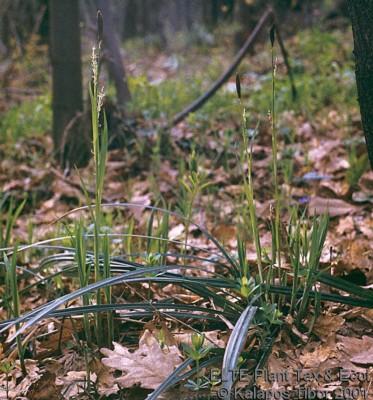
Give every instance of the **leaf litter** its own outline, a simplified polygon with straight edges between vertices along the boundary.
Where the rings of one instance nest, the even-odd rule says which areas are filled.
[[[289,189],[296,204],[307,204],[309,215],[329,213],[333,218],[328,238],[337,257],[333,261],[334,273],[349,279],[351,271],[358,270],[364,275],[367,288],[373,286],[373,214],[372,210],[373,182],[373,171],[366,171],[351,192],[344,177],[350,166],[343,142],[344,120],[332,106],[326,116],[317,115],[310,121],[291,112],[285,112],[281,121],[295,130],[297,139],[305,150],[294,154],[294,177]],[[276,342],[268,362],[269,370],[304,370],[315,373],[331,369],[334,373],[341,367],[368,374],[368,383],[372,380],[373,367],[372,310],[337,308],[330,305],[317,320],[309,336],[304,337],[305,344],[291,332],[283,332]],[[35,138],[31,151],[28,141],[17,144],[18,152],[13,158],[4,158],[0,164],[0,182],[2,190],[20,202],[26,196],[33,199],[17,222],[15,234],[25,242],[29,236],[28,226],[33,225],[33,237],[40,239],[49,237],[55,229],[51,222],[75,205],[85,204],[84,193],[78,189],[81,180],[74,170],[66,178],[61,170],[55,173],[49,168],[52,155],[51,142],[48,136]],[[163,347],[151,331],[146,330],[140,334],[138,346],[127,347],[124,343],[115,343],[113,349],[101,349],[104,358],[92,367],[91,380],[97,383],[99,392],[103,397],[115,394],[122,388],[137,386],[148,389],[155,389],[184,359],[179,347],[180,342],[190,343],[191,333],[171,331],[174,343]],[[109,155],[105,195],[109,201],[130,201],[144,205],[154,204],[154,191],[147,177],[155,174],[158,189],[163,197],[174,201],[180,172],[177,157],[186,158],[188,153],[183,146],[200,141],[200,133],[192,123],[183,122],[171,130],[176,157],[161,161],[160,170],[151,171],[146,153],[125,150],[113,150]],[[208,129],[203,131],[205,144],[201,145],[200,152],[212,155],[223,164],[202,160],[217,189],[212,196],[201,196],[199,208],[206,210],[203,219],[208,227],[230,250],[235,250],[236,222],[240,220],[240,210],[233,203],[240,203],[241,182],[235,154],[216,141],[216,132],[223,138],[227,129],[232,129],[231,121],[213,121]],[[49,399],[61,392],[66,399],[82,392],[81,382],[88,378],[81,358],[67,351],[56,362],[57,366],[51,370],[36,361],[26,359],[27,377],[20,381],[21,371],[17,361],[8,378],[10,398]],[[271,162],[268,127],[263,127],[258,143],[254,145],[255,189],[259,194],[258,205],[261,234],[264,246],[270,246],[271,241],[268,228],[270,176],[268,166]],[[167,295],[189,303],[197,301],[199,297],[169,284],[156,292],[159,301]],[[184,224],[174,223],[169,231],[172,238],[179,239],[183,236]],[[217,332],[207,333],[211,340],[220,347],[226,342],[226,337]],[[139,224],[145,224],[146,214],[141,207],[131,213]],[[331,389],[343,383],[336,378],[331,382],[309,382]],[[40,345],[54,351],[59,347],[55,336]],[[203,238],[196,235],[191,238],[191,243],[209,249]],[[256,264],[254,247],[249,244],[247,254],[252,266]],[[89,183],[92,179],[92,162],[88,168],[80,172]],[[151,69],[152,63],[148,60],[149,65],[132,66],[132,72],[137,68]],[[34,307],[30,299],[24,306],[25,311]],[[2,373],[0,380],[3,389],[7,377]],[[67,328],[66,340],[74,333]],[[6,153],[5,145],[1,145],[0,154]],[[262,387],[273,387],[266,382],[261,382]],[[162,69],[162,79],[169,73]],[[351,119],[358,118],[356,109]],[[0,391],[0,398],[4,398],[4,391]]]

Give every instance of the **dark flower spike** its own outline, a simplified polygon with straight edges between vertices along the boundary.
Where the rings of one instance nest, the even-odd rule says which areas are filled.
[[[275,38],[275,25],[272,25],[270,31],[269,35],[270,37],[271,44],[272,48],[274,46]]]
[[[236,74],[236,90],[238,98],[241,100],[241,87],[240,78],[239,74]]]
[[[98,10],[97,13],[97,42],[99,45],[102,41],[103,37],[103,18],[102,14],[100,10]]]

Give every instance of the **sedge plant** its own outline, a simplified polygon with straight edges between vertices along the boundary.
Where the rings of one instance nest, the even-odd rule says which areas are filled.
[[[8,300],[9,309],[8,310],[10,316],[16,318],[20,317],[20,299],[18,290],[17,277],[17,245],[15,245],[11,259],[4,253],[4,262],[6,270],[5,286],[6,290],[5,296]],[[17,349],[22,373],[24,377],[27,375],[24,356],[24,349],[21,336],[18,336],[16,340]],[[20,325],[16,324],[16,329],[18,329]]]
[[[184,386],[194,391],[198,391],[209,387],[210,381],[206,377],[200,376],[200,363],[202,359],[206,358],[211,350],[211,346],[204,346],[205,336],[202,334],[196,332],[192,334],[191,341],[191,345],[183,343],[182,347],[187,356],[195,362],[197,379],[195,380],[188,380],[188,383]]]
[[[242,172],[243,178],[243,191],[246,199],[248,210],[252,236],[254,241],[257,258],[257,262],[259,278],[259,284],[263,285],[265,282],[262,261],[262,249],[260,239],[254,193],[253,178],[252,170],[253,166],[253,146],[254,140],[257,134],[259,125],[257,124],[255,130],[249,130],[248,125],[248,117],[246,109],[242,103],[241,98],[241,84],[239,75],[237,73],[236,78],[236,88],[237,94],[242,110],[242,120],[241,127],[242,143],[240,155],[240,165],[247,164],[247,173]],[[249,288],[248,266],[246,258],[246,244],[239,238],[237,238],[238,255],[242,273],[241,282],[241,292],[249,294]]]
[[[188,171],[186,171],[183,177],[180,181],[181,186],[180,191],[178,207],[182,214],[186,217],[184,226],[185,232],[184,251],[187,251],[188,239],[190,223],[193,215],[193,211],[196,200],[203,190],[210,186],[211,182],[208,181],[205,173],[199,168],[200,160],[196,154],[195,150],[193,149],[188,165]]]
[[[277,60],[275,57],[274,47],[275,37],[275,28],[273,25],[270,30],[271,56],[272,87],[272,94],[271,109],[269,115],[271,126],[272,152],[272,170],[274,194],[274,217],[271,222],[273,235],[272,246],[272,265],[277,267],[278,275],[277,277],[280,278],[281,268],[281,252],[280,223],[281,201],[278,177],[278,139],[277,124],[276,101],[276,80]]]
[[[95,51],[92,64],[96,67],[90,89],[92,108],[93,148],[95,167],[95,204],[89,204],[70,211],[66,216],[89,210],[94,222],[94,233],[85,232],[78,224],[74,232],[75,240],[70,248],[65,245],[70,236],[53,238],[16,249],[13,254],[34,250],[47,250],[55,253],[41,261],[38,272],[43,275],[17,293],[21,295],[41,284],[51,281],[58,276],[70,276],[74,273],[79,279],[80,287],[68,293],[51,300],[22,315],[16,310],[7,320],[0,322],[0,333],[16,326],[16,332],[9,337],[9,341],[19,340],[26,331],[47,318],[81,317],[88,338],[89,322],[84,323],[84,316],[94,314],[97,345],[102,346],[103,325],[110,333],[110,321],[103,317],[116,310],[124,327],[127,322],[153,320],[155,312],[162,318],[182,323],[186,320],[189,325],[202,323],[205,329],[227,329],[227,325],[232,329],[226,349],[212,348],[207,351],[200,337],[195,337],[193,347],[187,354],[187,358],[147,399],[153,400],[169,388],[214,365],[222,365],[222,376],[225,388],[229,391],[234,383],[230,372],[236,368],[241,359],[258,359],[257,368],[263,366],[281,326],[281,312],[287,312],[272,301],[272,294],[290,299],[292,312],[299,324],[303,324],[310,301],[319,307],[321,301],[331,301],[358,306],[373,307],[373,295],[370,291],[329,275],[318,268],[327,228],[327,217],[315,218],[310,226],[298,223],[294,212],[292,233],[288,241],[294,270],[295,283],[291,286],[275,282],[263,267],[260,278],[250,281],[253,276],[246,259],[245,242],[239,242],[238,259],[204,228],[191,221],[194,201],[207,182],[198,173],[197,165],[190,165],[189,174],[183,185],[186,201],[183,215],[164,208],[125,203],[102,203],[103,184],[107,154],[107,130],[105,119],[101,128],[100,121],[102,94],[98,88],[98,63]],[[111,287],[117,285],[146,284],[155,286],[174,285],[195,295],[198,300],[192,303],[165,293],[164,298],[152,302],[153,291],[149,291],[149,298],[141,296],[141,301],[115,302],[111,293]],[[103,208],[132,209],[137,207],[145,208],[153,214],[144,234],[134,232],[134,223],[130,222],[125,233],[102,232]],[[194,225],[210,241],[211,246],[205,248],[168,238],[168,224],[170,216],[187,226]],[[256,227],[254,238],[260,238],[253,194],[252,177],[246,176],[247,199],[252,202],[252,226]],[[275,265],[280,255],[279,234],[280,224],[278,203],[273,225],[275,254],[270,261]],[[348,293],[348,297],[332,293],[322,293],[314,289],[318,282]],[[121,256],[112,256],[110,241],[122,239],[126,252]],[[81,306],[60,308],[79,299],[83,299]],[[85,242],[93,240],[93,253],[85,249]],[[15,277],[10,284],[15,294],[17,286]],[[245,146],[250,150],[245,156],[251,158],[249,137]],[[139,244],[135,255],[133,241],[135,237]],[[154,213],[160,213],[156,229]],[[258,261],[262,260],[260,247],[258,247]],[[273,150],[276,154],[276,137],[273,141]],[[200,389],[204,382],[197,382]],[[47,273],[52,265],[53,273]],[[146,250],[137,252],[141,246]],[[273,173],[278,169],[273,165]],[[88,266],[92,266],[93,276]]]
[[[12,362],[5,360],[6,361],[2,361],[0,365],[0,372],[4,374],[5,374],[5,395],[7,400],[10,398],[9,395],[9,377],[14,367],[14,365]]]
[[[106,117],[103,109],[104,89],[99,87],[100,65],[101,47],[102,43],[103,23],[102,14],[98,10],[97,17],[98,28],[97,43],[97,47],[93,47],[92,52],[92,78],[89,87],[91,106],[92,138],[95,175],[95,202],[92,214],[94,223],[94,236],[93,240],[94,252],[94,281],[97,282],[103,278],[100,265],[100,255],[103,249],[103,242],[101,234],[102,211],[101,206],[103,193],[104,181],[107,158],[108,136],[108,131]],[[100,314],[96,314],[95,328],[98,345],[103,344],[103,322]],[[96,303],[101,305],[102,299],[101,292],[99,289],[96,294]],[[101,112],[103,115],[103,127],[101,124]]]
[[[359,156],[357,151],[356,144],[352,144],[348,154],[349,167],[346,173],[346,179],[349,186],[352,190],[356,189],[356,188],[361,177],[368,168],[369,162],[367,154],[365,153]]]
[[[84,287],[89,284],[90,272],[91,267],[87,259],[87,249],[83,225],[83,221],[78,221],[75,225],[75,230],[73,240],[73,245],[75,248],[75,260],[77,267],[79,278],[79,283],[80,287]],[[84,314],[83,319],[83,323],[85,334],[85,338],[88,344],[92,344],[89,316]],[[90,295],[87,294],[82,297],[83,301],[83,305],[88,306],[90,303]]]
[[[26,198],[17,206],[14,205],[14,199],[11,198],[9,204],[7,212],[2,211],[5,207],[4,202],[5,204],[6,196],[0,202],[0,248],[7,248],[10,244],[12,231],[14,226],[15,222],[21,213],[23,209],[26,202]],[[3,217],[5,220],[5,227],[3,224]]]

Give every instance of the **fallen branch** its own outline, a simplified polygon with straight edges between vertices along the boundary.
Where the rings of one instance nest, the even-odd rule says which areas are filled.
[[[276,34],[280,49],[282,53],[283,58],[287,71],[288,76],[289,78],[292,91],[292,96],[293,100],[295,100],[297,95],[296,87],[295,86],[294,79],[287,51],[283,42],[279,24],[278,25],[277,19],[275,14],[273,15],[274,21],[274,25]]]
[[[105,29],[103,29],[104,53],[104,57],[108,70],[110,78],[113,80],[116,90],[116,95],[119,105],[123,107],[131,98],[130,92],[127,84],[127,80],[121,57],[119,42],[114,29],[113,28],[113,17],[109,2],[105,0],[96,0],[96,5],[98,10],[101,10],[104,20],[106,20]]]
[[[179,113],[174,116],[171,121],[171,126],[174,126],[183,120],[191,113],[197,110],[211,98],[216,92],[232,75],[248,51],[253,45],[267,22],[271,22],[274,24],[279,44],[290,81],[292,89],[293,99],[296,95],[296,91],[293,76],[286,49],[283,42],[278,24],[274,13],[272,9],[268,8],[264,13],[260,19],[252,32],[236,55],[232,63],[228,68],[213,84],[208,90]]]
[[[182,111],[175,116],[172,120],[172,126],[177,124],[187,117],[190,113],[195,111],[199,108],[226,82],[236,69],[244,57],[247,52],[255,42],[259,34],[265,25],[268,20],[273,17],[273,13],[272,9],[268,9],[262,16],[251,34],[247,39],[242,47],[237,54],[234,60],[227,70],[226,70],[205,93],[193,102]]]

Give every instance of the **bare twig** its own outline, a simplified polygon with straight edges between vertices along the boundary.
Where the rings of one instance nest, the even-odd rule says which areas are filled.
[[[254,44],[263,28],[268,22],[272,22],[276,31],[277,37],[289,78],[292,90],[293,100],[296,96],[296,90],[294,82],[292,70],[289,62],[289,58],[283,41],[278,23],[274,11],[269,7],[263,14],[252,32],[236,55],[231,65],[227,69],[213,84],[206,92],[179,113],[175,115],[171,121],[171,126],[174,126],[183,120],[191,113],[197,110],[214,95],[217,90],[227,81],[234,72],[248,51]]]
[[[36,15],[34,25],[31,32],[32,35],[37,34],[37,32],[38,32],[44,16],[47,9],[47,7],[46,5],[42,5]],[[31,35],[30,36],[31,38]]]
[[[292,96],[293,100],[295,100],[297,95],[296,87],[295,86],[294,79],[291,66],[289,60],[288,54],[283,41],[278,21],[276,16],[275,13],[273,17],[274,19],[274,26],[276,34],[280,49],[282,53],[283,58],[287,71],[292,91]]]
[[[215,82],[205,93],[193,102],[182,111],[174,116],[171,123],[173,125],[177,124],[187,117],[190,113],[195,111],[198,109],[213,96],[218,89],[225,83],[234,72],[248,51],[254,44],[263,28],[268,21],[273,20],[273,10],[269,7],[264,13],[258,22],[254,29],[250,35],[247,39],[242,47],[236,55],[232,63],[229,67]]]

